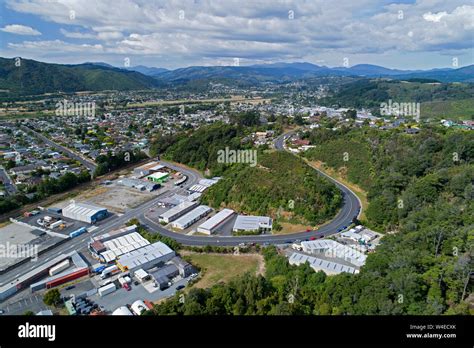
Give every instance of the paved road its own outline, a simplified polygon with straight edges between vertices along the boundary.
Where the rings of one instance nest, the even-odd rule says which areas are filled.
[[[146,210],[142,210],[138,218],[141,223],[150,229],[175,240],[184,245],[195,245],[199,246],[208,245],[235,246],[242,243],[277,244],[289,243],[298,240],[304,240],[312,237],[319,238],[333,234],[350,225],[354,217],[360,216],[361,208],[361,204],[358,198],[349,188],[315,168],[321,175],[326,177],[333,182],[342,191],[344,202],[340,210],[334,219],[317,230],[284,235],[268,235],[246,236],[195,236],[185,235],[168,230],[148,217]],[[292,135],[295,132],[288,132],[278,137],[274,143],[275,148],[280,151],[285,151],[284,146],[285,139]]]
[[[7,194],[8,195],[13,195],[18,191],[16,185],[14,185],[14,184],[4,168],[2,167],[4,166],[0,166],[0,181],[2,181],[4,183],[5,191]]]
[[[77,237],[43,254],[38,258],[41,263],[45,262],[61,253],[81,249],[91,237],[111,231],[120,227],[132,218],[136,218],[153,232],[170,237],[184,245],[192,245],[201,246],[208,245],[235,246],[242,243],[277,244],[290,243],[296,240],[304,240],[313,237],[319,238],[336,233],[344,227],[349,226],[353,218],[360,215],[361,204],[357,196],[348,188],[339,182],[316,169],[320,174],[325,176],[334,183],[342,191],[344,200],[342,208],[333,220],[316,230],[285,235],[230,236],[189,236],[170,231],[147,217],[147,213],[163,196],[178,193],[195,184],[201,178],[198,172],[161,161],[166,165],[187,175],[188,179],[183,188],[175,187],[138,207],[127,211],[119,217],[113,217],[101,223],[95,231]],[[37,262],[28,262],[17,267],[0,277],[0,283],[13,279],[37,266]],[[284,151],[284,139],[293,133],[291,132],[278,137],[274,144],[277,150]]]
[[[86,167],[90,172],[94,172],[94,171],[97,166],[94,162],[84,157],[61,145],[56,143],[50,139],[28,127],[24,126],[20,126],[21,129],[26,132],[31,132],[38,138],[39,138],[46,143],[60,151],[65,153],[71,158],[78,161]]]
[[[16,278],[21,274],[23,274],[35,268],[40,264],[45,262],[53,258],[62,253],[66,253],[83,248],[91,237],[106,233],[121,227],[131,219],[139,216],[150,209],[157,204],[159,200],[165,196],[182,191],[198,182],[201,177],[197,171],[191,170],[162,161],[161,162],[169,167],[182,172],[188,179],[183,188],[175,187],[158,195],[154,198],[134,209],[130,209],[120,216],[113,216],[103,221],[96,226],[99,227],[92,232],[81,235],[42,254],[38,257],[38,261],[34,262],[27,262],[14,268],[10,271],[0,276],[0,283],[2,284]]]

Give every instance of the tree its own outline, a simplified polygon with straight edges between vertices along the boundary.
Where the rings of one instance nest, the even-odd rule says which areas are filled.
[[[57,306],[61,301],[61,297],[60,293],[58,289],[50,289],[52,290],[47,291],[44,296],[43,301],[46,305],[51,306]]]

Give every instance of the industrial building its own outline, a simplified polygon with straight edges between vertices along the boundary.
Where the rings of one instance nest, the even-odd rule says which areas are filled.
[[[67,256],[60,262],[49,268],[48,272],[50,277],[48,277],[30,285],[30,289],[32,292],[44,289],[49,289],[82,277],[89,274],[89,268],[87,264],[79,254],[75,251],[65,255]]]
[[[132,276],[136,270],[141,269],[145,270],[166,262],[170,260],[175,256],[175,252],[162,242],[156,242],[156,243],[145,246],[120,256],[117,261],[117,266],[123,271],[129,271]]]
[[[329,261],[303,254],[295,252],[289,257],[289,263],[292,265],[299,265],[308,262],[311,267],[316,271],[322,271],[327,274],[330,275],[338,274],[344,272],[352,274],[358,273],[358,270],[356,268],[352,267],[336,262]]]
[[[192,185],[188,190],[191,192],[196,192],[201,193],[205,191],[208,187],[203,185],[195,184],[196,185]]]
[[[204,205],[199,206],[178,219],[171,224],[173,228],[179,229],[181,230],[185,229],[193,224],[202,218],[208,215],[212,210],[213,209],[209,207]]]
[[[87,223],[92,224],[107,217],[108,216],[108,212],[106,208],[104,208],[90,204],[82,203],[75,203],[75,202],[68,205],[67,207],[63,208],[62,213],[64,217],[70,218],[75,220],[82,221]]]
[[[272,230],[272,220],[270,217],[258,216],[249,216],[239,215],[236,220],[233,229],[234,232],[248,232],[255,231],[264,232]]]
[[[165,172],[156,172],[151,174],[146,177],[147,180],[150,181],[161,184],[165,183],[169,178],[169,173]]]
[[[140,191],[144,191],[151,192],[159,188],[160,188],[160,184],[155,182],[129,178],[125,178],[117,181],[117,184],[127,187],[134,188]]]
[[[64,272],[72,272],[81,271],[86,272],[80,269],[84,267],[87,273],[88,269],[87,264],[86,264],[75,250],[66,254],[61,254],[54,258],[34,268],[30,271],[22,275],[18,276],[14,279],[1,284],[0,287],[0,302],[20,291],[39,279],[48,276],[49,270],[50,268],[67,259],[71,259],[75,266],[75,268]],[[48,281],[63,277],[63,272],[55,276],[42,281],[43,285],[37,284],[36,287],[45,288]]]
[[[134,176],[138,177],[142,177],[147,176],[164,168],[166,167],[162,165],[157,162],[154,161],[138,167],[134,169]]]
[[[215,177],[211,179],[202,179],[199,181],[199,185],[206,186],[204,187],[209,187],[217,183],[221,178],[219,177]]]
[[[198,232],[210,235],[215,232],[216,229],[223,224],[231,219],[235,214],[234,210],[228,209],[223,209],[223,210],[219,212],[206,221],[197,228],[197,232]]]
[[[177,219],[193,209],[200,204],[197,202],[193,202],[185,201],[163,213],[159,216],[159,221],[162,222],[168,223],[173,221]]]
[[[175,206],[180,204],[186,201],[190,202],[195,201],[200,198],[202,194],[197,192],[196,192],[186,196],[175,194],[173,194],[167,197],[161,198],[159,201],[162,205],[167,206]]]
[[[337,242],[332,240],[320,239],[322,240],[306,241],[301,242],[301,245],[304,252],[309,254],[318,255],[318,254],[323,255],[327,257],[338,258],[346,261],[358,267],[363,266],[365,263],[367,256],[359,251]]]
[[[184,260],[179,257],[175,257],[170,261],[175,265],[177,266],[180,276],[184,278],[196,272],[196,270],[191,264]]]
[[[103,240],[96,240],[89,244],[89,249],[101,262],[105,263],[109,263],[115,260],[122,255],[150,244],[150,242],[141,236],[138,232],[133,231],[128,233],[111,239]]]

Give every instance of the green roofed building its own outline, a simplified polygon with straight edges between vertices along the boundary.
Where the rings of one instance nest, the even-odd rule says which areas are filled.
[[[169,175],[171,174],[164,172],[156,172],[154,173],[149,175],[145,178],[150,181],[162,184],[162,183],[166,182],[169,178]]]

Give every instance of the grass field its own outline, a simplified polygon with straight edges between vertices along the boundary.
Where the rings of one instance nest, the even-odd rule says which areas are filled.
[[[474,119],[474,99],[460,99],[462,100],[442,101],[437,101],[422,103],[420,107],[421,115],[422,118],[448,119],[457,120],[470,120]]]
[[[181,254],[186,257],[192,264],[198,266],[201,270],[202,274],[201,278],[191,287],[204,288],[208,288],[219,282],[227,282],[233,278],[244,274],[248,272],[255,273],[262,273],[264,262],[262,256],[257,254],[242,254],[238,255],[220,254],[202,254],[191,252],[182,252]]]

